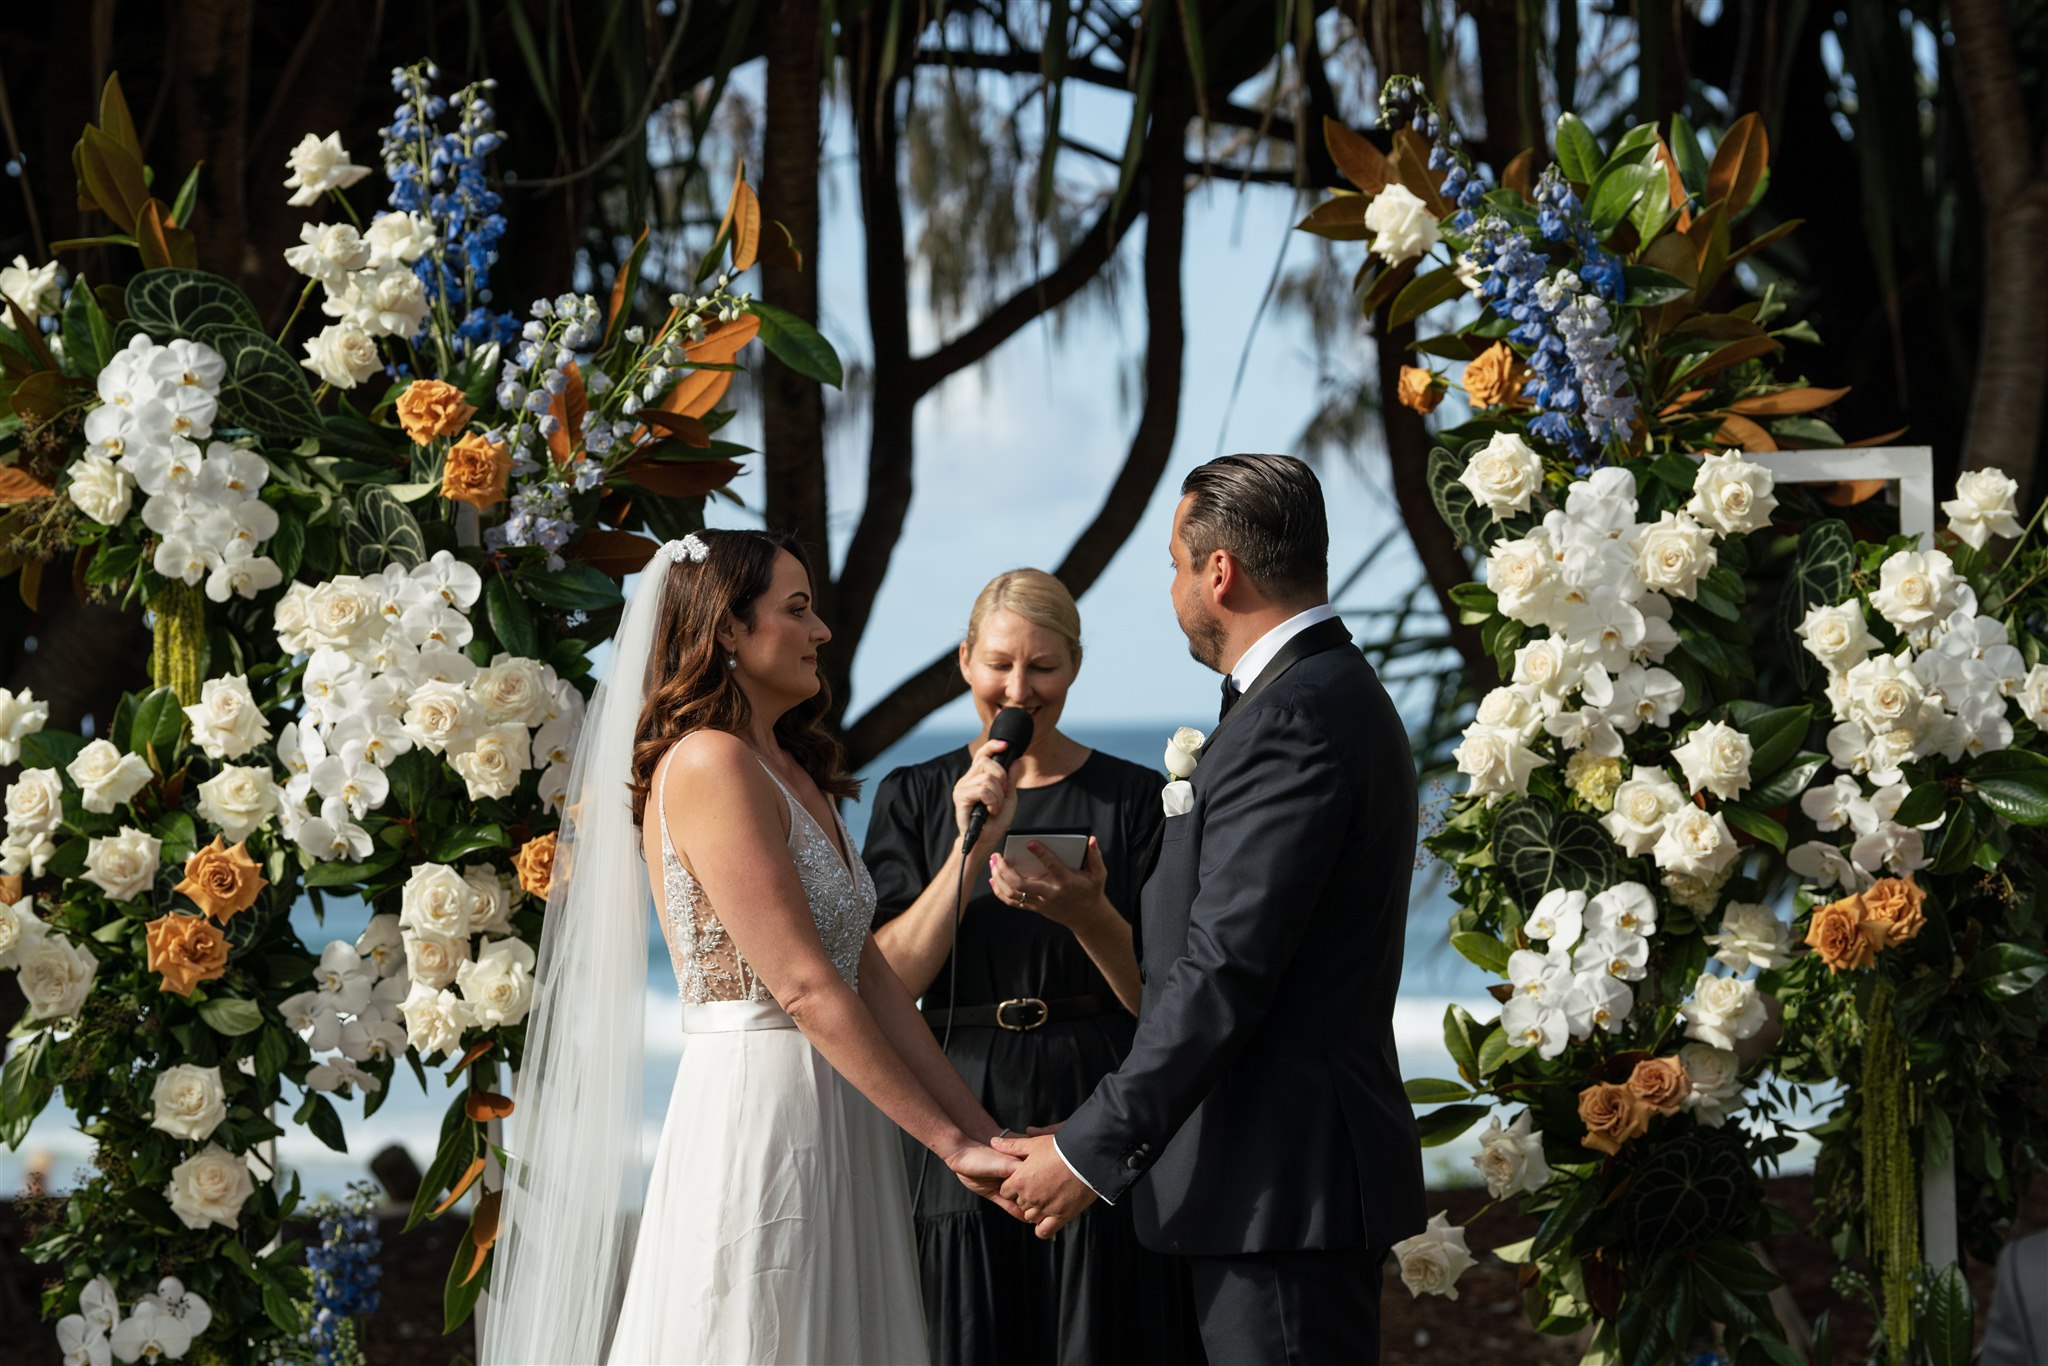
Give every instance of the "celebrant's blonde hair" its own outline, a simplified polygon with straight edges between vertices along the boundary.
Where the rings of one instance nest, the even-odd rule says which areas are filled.
[[[973,604],[965,636],[965,647],[971,651],[989,614],[1007,609],[1031,624],[1054,632],[1067,644],[1074,667],[1078,670],[1082,659],[1081,620],[1075,600],[1064,584],[1051,574],[1030,567],[1000,573],[983,588]]]

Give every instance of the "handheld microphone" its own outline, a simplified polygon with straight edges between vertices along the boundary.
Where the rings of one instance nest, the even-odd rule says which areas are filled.
[[[1028,747],[1033,737],[1034,723],[1031,713],[1021,708],[1006,707],[999,710],[990,726],[989,739],[1006,741],[1005,749],[991,757],[1007,772],[1016,760]],[[971,850],[979,838],[990,814],[984,803],[977,802],[970,811],[962,850]]]

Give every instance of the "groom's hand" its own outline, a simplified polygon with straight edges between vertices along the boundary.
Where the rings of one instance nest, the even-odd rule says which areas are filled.
[[[1017,1207],[1041,1239],[1049,1239],[1097,1200],[1095,1192],[1075,1175],[1056,1150],[1050,1133],[1035,1137],[1011,1137],[994,1139],[993,1146],[999,1151],[1021,1159],[1023,1163],[1003,1183],[1000,1194]]]

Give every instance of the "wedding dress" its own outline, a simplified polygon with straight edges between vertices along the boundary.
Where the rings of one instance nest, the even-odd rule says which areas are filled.
[[[657,771],[655,815],[661,826],[661,917],[682,1000],[683,1051],[653,1167],[609,1356],[613,1363],[923,1363],[928,1357],[906,1180],[895,1127],[817,1053],[754,975],[671,843]],[[834,841],[771,770],[789,808],[789,847],[823,945],[845,982],[857,987],[858,960],[876,907],[874,886],[835,812],[843,859]]]

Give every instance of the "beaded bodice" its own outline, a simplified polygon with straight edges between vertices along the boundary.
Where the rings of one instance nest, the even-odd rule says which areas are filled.
[[[663,868],[662,927],[684,1004],[739,1000],[767,1003],[774,999],[732,942],[704,890],[678,857],[670,836],[660,774],[655,782]],[[766,763],[762,766],[784,795],[790,812],[789,847],[823,946],[844,981],[857,988],[858,960],[876,909],[876,888],[835,810],[833,820],[852,860],[851,867],[842,861],[831,837]]]

